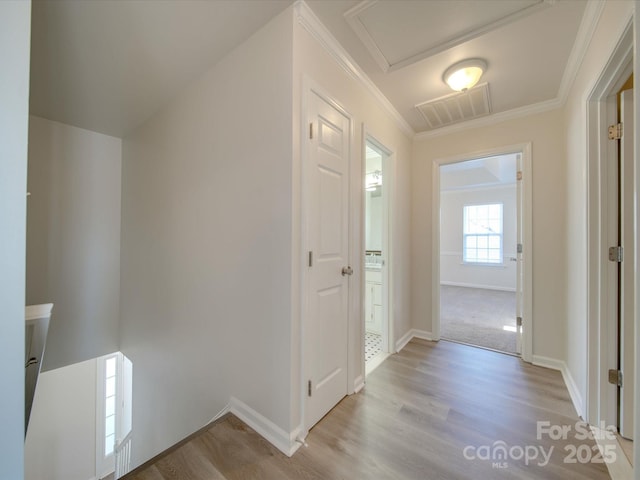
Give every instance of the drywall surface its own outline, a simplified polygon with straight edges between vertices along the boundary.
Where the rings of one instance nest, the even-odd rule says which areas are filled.
[[[121,350],[134,363],[133,396],[134,467],[208,423],[234,396],[284,431],[289,432],[291,345],[291,187],[292,136],[291,117],[291,12],[290,8],[265,26],[170,102],[163,110],[123,140],[123,156],[121,326]]]
[[[533,270],[533,354],[559,359],[565,358],[567,268],[566,261],[566,175],[565,153],[562,110],[555,110],[498,124],[415,141],[412,160],[412,256],[413,262],[411,279],[412,297],[412,321],[415,328],[431,331],[432,285],[432,198],[432,170],[434,161],[468,155],[473,159],[476,153],[492,149],[531,142],[532,146],[532,172],[533,248],[532,252]]]
[[[3,393],[0,397],[0,464],[3,478],[22,479],[24,469],[24,400],[25,286],[26,192],[28,133],[29,74],[31,1],[2,1],[0,5],[0,79],[2,86],[0,90],[0,156],[0,234],[0,375]]]
[[[96,471],[96,359],[90,360],[41,373],[36,390],[30,423],[25,442],[25,480],[66,480],[70,479],[87,480],[94,478]]]
[[[27,215],[27,302],[31,304],[54,303],[43,365],[44,370],[60,367],[100,356],[118,349],[120,258],[121,163],[122,143],[120,139],[36,117],[30,116],[28,186],[30,193]]]

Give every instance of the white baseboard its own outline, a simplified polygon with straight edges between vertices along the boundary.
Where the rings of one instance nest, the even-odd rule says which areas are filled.
[[[217,420],[226,414],[230,412],[230,404],[227,404],[224,408],[211,419],[205,426],[210,424]]]
[[[354,393],[358,393],[364,386],[365,384],[364,379],[365,378],[361,375],[354,380]]]
[[[231,412],[248,425],[264,438],[290,458],[302,444],[297,439],[300,433],[300,428],[297,428],[293,431],[289,433],[284,430],[262,415],[235,397],[231,397],[229,404]]]
[[[563,377],[564,382],[567,388],[574,406],[579,417],[584,418],[584,407],[583,400],[576,383],[566,363],[563,361],[543,356],[533,355],[532,362],[535,365],[555,370],[560,371]]]
[[[441,281],[439,285],[470,288],[474,288],[479,289],[501,291],[512,292],[516,292],[516,288],[496,286],[477,284],[466,283],[447,281]]]
[[[633,468],[626,456],[620,444],[617,436],[612,439],[599,428],[594,426],[591,426],[595,441],[606,464],[612,480],[627,480],[633,478]],[[613,458],[610,457],[612,452],[614,453]]]
[[[431,332],[426,331],[417,329],[410,329],[407,333],[400,338],[396,343],[396,352],[400,352],[413,338],[425,339],[423,340],[433,341],[433,337]]]

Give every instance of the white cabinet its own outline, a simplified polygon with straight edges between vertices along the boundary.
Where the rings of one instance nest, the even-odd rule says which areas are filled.
[[[372,271],[366,270],[365,297],[365,328],[367,332],[382,334],[382,296],[381,271]]]

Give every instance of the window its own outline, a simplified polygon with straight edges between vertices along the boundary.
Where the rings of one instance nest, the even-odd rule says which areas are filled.
[[[474,205],[464,206],[463,233],[463,261],[467,263],[490,264],[501,264],[503,260],[503,204]]]
[[[114,472],[115,462],[118,455],[116,448],[122,449],[124,441],[131,431],[131,416],[133,365],[129,359],[120,352],[116,352],[97,358],[96,421],[96,478],[103,478]],[[120,447],[115,447],[117,442]],[[121,463],[121,468],[125,465]]]
[[[116,367],[117,357],[113,356],[105,359],[105,397],[104,399],[105,403],[104,432],[105,436],[104,441],[104,455],[107,456],[113,453],[115,441],[116,399]]]

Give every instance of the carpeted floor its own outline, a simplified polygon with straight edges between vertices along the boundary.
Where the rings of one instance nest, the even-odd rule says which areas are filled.
[[[509,353],[516,353],[516,333],[504,330],[504,326],[516,327],[516,300],[515,293],[508,292],[442,285],[440,303],[441,325],[441,338],[480,346]]]

